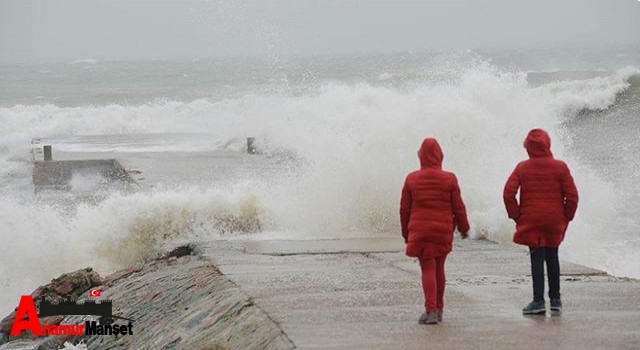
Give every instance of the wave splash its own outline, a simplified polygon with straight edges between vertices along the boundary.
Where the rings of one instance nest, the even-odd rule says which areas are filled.
[[[570,154],[570,135],[561,122],[582,109],[602,110],[614,104],[618,95],[639,81],[639,70],[628,68],[606,77],[529,86],[525,73],[501,71],[487,64],[461,71],[455,82],[430,83],[406,89],[360,84],[329,83],[304,96],[248,94],[240,98],[212,101],[202,99],[189,102],[168,101],[136,106],[117,105],[74,107],[35,105],[0,108],[0,165],[0,192],[13,199],[3,203],[2,237],[23,236],[19,244],[6,241],[0,248],[0,255],[17,259],[27,251],[40,266],[64,255],[68,264],[59,264],[42,273],[47,277],[72,265],[92,264],[95,259],[77,252],[93,251],[116,259],[102,259],[106,268],[152,257],[167,237],[209,237],[222,234],[263,231],[296,238],[323,238],[350,235],[392,235],[399,231],[397,214],[399,193],[405,175],[418,166],[416,151],[424,136],[436,136],[445,151],[444,167],[458,175],[472,224],[472,236],[508,241],[514,228],[504,214],[501,193],[504,181],[517,162],[527,156],[521,143],[528,130],[537,126],[548,130],[552,138],[554,155],[570,162],[583,199],[577,217],[568,234],[567,245],[573,259],[615,272],[615,264],[589,256],[585,242],[597,242],[608,222],[615,219],[612,185],[596,176],[588,165]],[[66,218],[56,207],[42,206],[25,195],[29,181],[28,141],[35,137],[63,137],[71,135],[185,132],[200,132],[206,130],[212,142],[196,145],[202,150],[239,150],[244,137],[252,134],[263,149],[270,153],[286,152],[302,160],[302,166],[283,175],[279,181],[242,183],[227,187],[169,189],[125,196],[114,194],[98,205],[81,206]],[[2,270],[3,283],[18,283],[14,272]],[[34,281],[43,279],[34,274]]]

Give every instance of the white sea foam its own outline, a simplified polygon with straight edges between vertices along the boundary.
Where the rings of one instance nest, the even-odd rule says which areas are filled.
[[[99,60],[92,58],[87,58],[83,59],[74,60],[72,63],[73,64],[91,64],[91,65],[95,64],[99,62]]]
[[[207,237],[263,230],[271,237],[322,238],[349,235],[398,235],[398,196],[405,174],[418,166],[416,150],[424,136],[436,136],[445,152],[444,168],[457,173],[471,218],[472,236],[508,241],[514,228],[504,212],[501,194],[505,179],[518,161],[527,157],[521,143],[528,130],[538,126],[550,131],[556,156],[569,161],[583,198],[578,215],[568,233],[566,257],[620,274],[633,274],[635,270],[625,267],[626,257],[612,258],[601,230],[615,217],[612,185],[600,178],[566,151],[569,141],[561,124],[565,116],[581,109],[606,109],[615,102],[615,97],[629,86],[629,79],[639,71],[628,68],[606,77],[548,84],[533,88],[527,84],[525,73],[503,72],[487,64],[462,71],[455,83],[426,84],[406,90],[362,84],[327,83],[314,92],[298,96],[280,94],[264,95],[248,94],[238,98],[213,101],[202,99],[189,102],[171,101],[134,106],[115,105],[75,107],[35,105],[0,108],[0,190],[3,194],[0,213],[3,264],[0,274],[2,311],[8,310],[19,292],[24,292],[57,273],[89,264],[108,270],[153,254],[165,239],[188,236]],[[180,188],[167,188],[149,193],[113,194],[97,205],[81,205],[71,214],[31,198],[28,145],[32,137],[64,137],[72,135],[143,133],[207,132],[213,141],[194,145],[197,149],[241,149],[243,137],[254,134],[265,151],[288,151],[303,161],[303,166],[270,183],[257,179],[223,188],[214,185],[204,189],[185,184]],[[87,186],[80,178],[78,186]]]

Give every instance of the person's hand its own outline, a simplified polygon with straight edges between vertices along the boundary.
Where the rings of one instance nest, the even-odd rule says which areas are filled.
[[[468,232],[461,232],[460,234],[462,239],[464,239],[468,238],[469,235]]]

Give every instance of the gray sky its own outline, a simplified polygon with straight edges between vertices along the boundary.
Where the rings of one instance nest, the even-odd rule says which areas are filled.
[[[386,0],[110,0],[0,0],[0,62],[23,62],[86,59],[190,59],[225,56],[340,53],[363,52],[418,51],[433,48],[470,48],[574,46],[618,44],[640,45],[640,0]]]

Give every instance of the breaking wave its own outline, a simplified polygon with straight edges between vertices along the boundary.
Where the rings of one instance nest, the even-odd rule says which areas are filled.
[[[583,199],[577,217],[568,234],[570,257],[589,264],[590,255],[584,242],[598,242],[605,226],[614,219],[612,186],[569,152],[571,140],[561,123],[582,109],[603,110],[614,104],[618,95],[640,81],[638,69],[627,68],[608,76],[582,80],[547,83],[533,88],[527,82],[526,73],[501,71],[486,63],[460,72],[455,82],[429,83],[404,89],[366,84],[328,83],[310,93],[298,96],[282,94],[248,94],[239,98],[214,101],[201,99],[189,102],[169,101],[133,106],[121,105],[62,107],[51,105],[21,105],[0,109],[0,192],[7,199],[0,203],[0,221],[4,240],[0,252],[6,261],[20,261],[19,268],[0,266],[3,305],[16,298],[13,292],[32,288],[35,283],[78,265],[98,265],[107,270],[153,257],[168,239],[206,239],[252,233],[260,239],[260,232],[280,237],[323,238],[350,235],[399,235],[397,212],[400,188],[406,174],[418,166],[416,151],[423,137],[436,136],[445,152],[444,168],[457,173],[470,216],[473,236],[508,242],[514,227],[504,212],[501,195],[504,181],[517,162],[527,156],[521,143],[528,130],[538,126],[550,131],[555,155],[570,162]],[[30,182],[29,141],[35,137],[65,137],[73,135],[145,133],[206,132],[212,141],[193,145],[198,150],[240,150],[245,136],[255,136],[261,148],[270,154],[286,153],[302,161],[300,166],[288,170],[275,180],[254,179],[225,185],[186,185],[130,194],[112,194],[98,204],[82,204],[71,211],[34,199]],[[572,240],[572,231],[580,232],[581,241]],[[590,263],[599,267],[603,264],[596,259]]]

